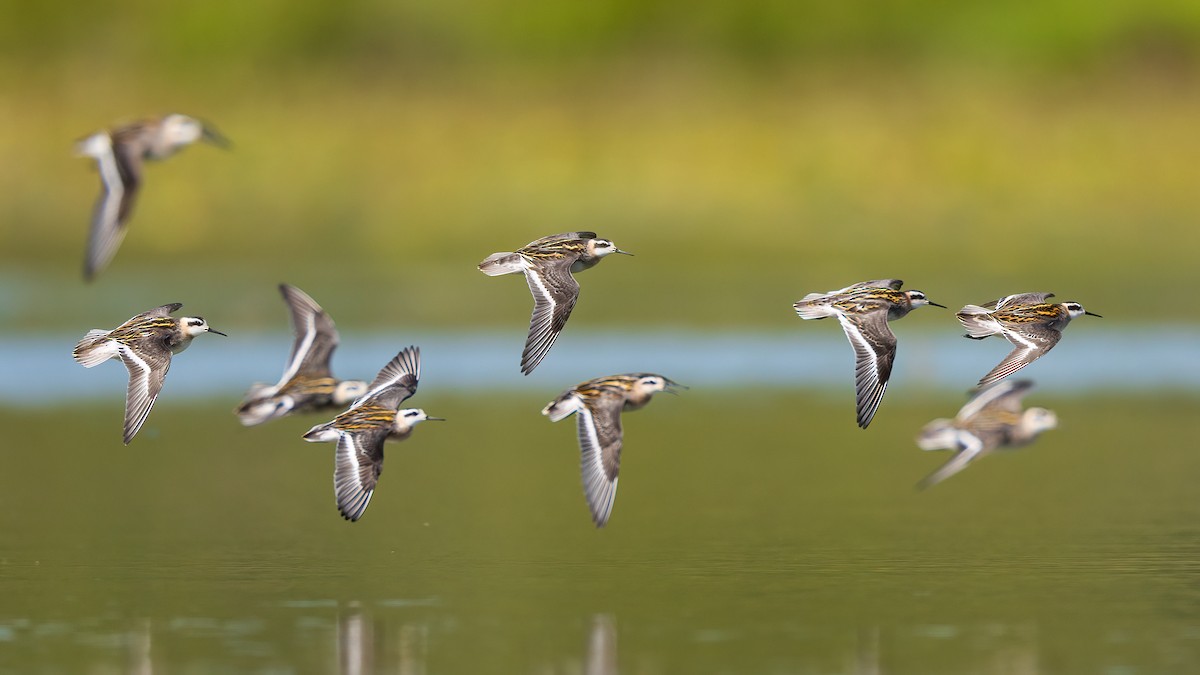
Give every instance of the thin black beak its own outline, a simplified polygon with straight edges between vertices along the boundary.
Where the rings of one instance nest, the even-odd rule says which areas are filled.
[[[927,304],[937,307],[942,308],[948,308],[944,305],[941,305],[941,304],[930,301],[927,300]]]
[[[1099,318],[1103,318],[1102,316],[1085,310],[1084,314],[1087,315]]]
[[[446,421],[446,419],[444,418],[427,416],[426,419],[428,421]]]
[[[631,253],[620,249],[616,249],[615,252],[619,254],[623,254],[625,255],[631,256],[635,255]]]
[[[212,333],[223,336],[228,337],[225,333],[216,330],[208,327],[207,332]]]
[[[206,126],[202,126],[202,138],[213,145],[226,149],[231,148],[231,142],[217,131],[210,127]]]
[[[680,389],[688,391],[689,387],[680,384],[672,381],[667,380],[665,383],[664,391],[673,394],[677,395]]]

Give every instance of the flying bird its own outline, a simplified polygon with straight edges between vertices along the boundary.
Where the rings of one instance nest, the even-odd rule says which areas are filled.
[[[998,449],[1018,447],[1030,443],[1043,432],[1057,427],[1057,418],[1054,412],[1041,407],[1022,408],[1021,401],[1033,386],[1030,380],[1007,380],[975,392],[972,398],[959,411],[954,419],[936,419],[925,426],[916,441],[921,450],[954,450],[953,457],[917,484],[918,489],[926,489],[960,472],[971,462]]]
[[[159,160],[167,158],[183,147],[201,139],[222,147],[228,146],[228,141],[214,130],[193,118],[177,113],[158,118],[145,120],[111,130],[100,131],[79,141],[76,146],[77,154],[96,159],[102,183],[102,191],[95,205],[89,233],[84,270],[85,279],[90,281],[106,267],[123,240],[131,213],[142,183],[142,167],[144,160]]]
[[[1051,303],[1045,302],[1055,294],[1038,292],[1010,295],[982,305],[966,305],[956,315],[966,331],[965,337],[978,340],[994,335],[1001,335],[1015,346],[1004,360],[979,380],[978,386],[983,387],[994,383],[1032,363],[1054,347],[1061,338],[1062,332],[1073,319],[1083,315],[1101,317],[1085,310],[1078,302]]]
[[[409,437],[418,423],[428,420],[444,421],[440,418],[428,416],[422,409],[399,409],[399,405],[415,393],[420,377],[420,355],[418,347],[408,347],[397,354],[379,373],[365,394],[330,422],[312,427],[302,438],[310,442],[336,442],[334,482],[334,492],[339,511],[348,521],[357,521],[366,510],[382,470],[385,441],[400,441]]]
[[[884,395],[894,363],[897,341],[887,321],[904,317],[914,308],[925,305],[944,307],[927,299],[923,292],[916,290],[900,291],[903,281],[896,279],[885,279],[858,283],[829,293],[810,293],[792,306],[802,319],[822,319],[836,315],[855,353],[856,411],[858,425],[864,429],[869,425]]]
[[[252,426],[296,412],[310,412],[344,407],[365,393],[368,389],[366,381],[354,380],[338,380],[332,375],[330,362],[339,340],[338,332],[331,317],[308,295],[294,286],[282,283],[279,288],[289,309],[294,336],[293,346],[282,376],[275,385],[255,384],[235,412],[244,426]]]
[[[579,296],[579,285],[571,274],[593,267],[604,257],[613,253],[632,255],[617,248],[611,241],[598,238],[595,232],[570,232],[545,237],[530,243],[514,252],[494,253],[479,264],[478,269],[489,276],[523,273],[533,296],[534,304],[527,340],[522,354],[521,371],[526,375],[532,372],[550,350],[570,315]]]
[[[171,303],[136,315],[113,330],[95,329],[89,331],[73,350],[73,359],[89,369],[111,359],[120,359],[129,371],[123,439],[127,446],[144,423],[162,389],[172,356],[185,350],[196,336],[204,333],[225,334],[212,329],[202,317],[175,317],[169,316],[182,307],[182,303]]]
[[[565,391],[543,409],[542,413],[554,423],[576,413],[584,493],[596,527],[603,527],[609,519],[615,498],[623,439],[621,412],[625,410],[635,410],[646,405],[655,393],[662,391],[673,393],[684,387],[661,375],[649,373],[638,373],[602,377],[585,382]]]

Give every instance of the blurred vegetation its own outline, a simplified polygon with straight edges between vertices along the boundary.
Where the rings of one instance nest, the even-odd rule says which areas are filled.
[[[591,228],[637,254],[586,274],[577,324],[788,326],[794,298],[864,279],[897,276],[951,307],[1027,290],[1050,290],[1118,321],[1150,318],[1176,307],[1164,289],[1193,283],[1200,203],[1195,197],[1200,138],[1200,6],[1192,2],[894,3],[463,2],[128,2],[71,7],[0,0],[0,153],[0,326],[77,328],[75,314],[123,316],[174,299],[230,323],[277,327],[276,282],[288,280],[308,290],[347,326],[403,322],[422,326],[523,325],[530,300],[517,280],[488,280],[473,268],[478,259],[553,232]],[[106,125],[174,110],[209,119],[235,142],[231,153],[200,146],[146,171],[146,185],[124,246],[98,283],[84,287],[78,271],[98,177],[83,160],[71,156],[71,141]]]

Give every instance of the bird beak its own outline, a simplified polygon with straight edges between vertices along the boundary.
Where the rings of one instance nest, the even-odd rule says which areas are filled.
[[[927,300],[927,304],[937,307],[942,308],[948,308],[944,305],[941,305],[941,304],[930,301]]]
[[[690,388],[670,380],[665,380],[665,384],[664,391],[668,393],[674,394],[678,395],[678,390],[686,390]]]
[[[625,255],[631,256],[635,255],[631,253],[620,249],[616,249],[615,252],[619,254],[623,254]]]
[[[427,416],[425,419],[428,421],[446,421],[446,419],[444,418]]]
[[[202,126],[202,138],[208,142],[218,147],[228,149],[231,145],[230,141],[212,128],[207,126]]]
[[[1087,315],[1099,318],[1103,318],[1102,316],[1085,310],[1084,314]]]
[[[216,330],[211,328],[208,328],[206,332],[212,333],[223,336],[228,337],[225,333]]]

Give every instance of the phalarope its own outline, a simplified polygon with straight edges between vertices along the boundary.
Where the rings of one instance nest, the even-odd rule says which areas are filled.
[[[289,309],[294,336],[293,346],[283,374],[278,382],[272,386],[257,384],[253,386],[235,412],[244,426],[252,426],[296,412],[307,412],[343,407],[367,392],[367,383],[359,380],[338,380],[332,375],[330,362],[339,340],[338,332],[331,317],[308,295],[294,286],[282,283],[279,288]]]
[[[190,345],[193,338],[203,333],[225,334],[213,329],[200,317],[171,317],[170,314],[181,308],[182,303],[171,303],[136,315],[113,330],[93,329],[73,349],[73,359],[89,369],[112,358],[120,359],[129,371],[123,440],[127,446],[145,421],[162,388],[173,355],[182,352]]]
[[[85,279],[90,281],[106,267],[123,240],[136,197],[142,182],[142,164],[145,159],[160,160],[168,157],[183,147],[199,140],[205,140],[219,146],[227,146],[229,142],[212,129],[194,118],[178,114],[171,114],[164,117],[141,121],[109,131],[100,131],[78,142],[76,148],[78,155],[92,157],[97,161],[103,190],[95,205],[89,233],[84,272]]]
[[[334,488],[338,508],[343,517],[350,521],[357,521],[365,512],[382,471],[385,440],[401,441],[410,436],[416,424],[427,420],[444,421],[440,418],[430,417],[422,409],[398,409],[400,404],[416,392],[420,376],[420,356],[418,347],[408,347],[401,351],[379,373],[365,394],[330,422],[312,427],[302,438],[310,442],[336,442]]]
[[[1042,356],[1057,344],[1063,331],[1072,319],[1084,315],[1101,316],[1087,311],[1078,302],[1047,303],[1054,293],[1021,293],[1007,296],[983,305],[966,305],[956,315],[966,331],[965,337],[979,340],[994,335],[1001,335],[1015,347],[1003,361],[979,380],[978,386],[983,387],[996,382],[1028,365]]]
[[[577,412],[577,430],[581,456],[582,479],[585,496],[596,527],[603,527],[609,519],[615,498],[623,439],[621,416],[622,410],[635,410],[646,405],[655,393],[665,391],[673,393],[684,387],[663,376],[650,373],[639,373],[602,377],[585,382],[565,391],[543,409],[541,413],[556,422]]]
[[[829,293],[810,293],[792,306],[802,319],[821,319],[836,315],[855,352],[857,424],[864,429],[869,425],[884,395],[893,366],[897,341],[888,324],[889,320],[902,318],[915,308],[923,305],[944,306],[927,299],[923,292],[916,290],[900,291],[903,281],[896,279],[885,279],[858,283]]]
[[[571,274],[593,267],[604,257],[613,253],[632,255],[617,248],[611,241],[598,238],[595,232],[570,232],[546,237],[530,243],[514,252],[500,252],[491,255],[478,265],[480,270],[490,276],[524,273],[535,303],[531,318],[529,333],[522,355],[521,370],[526,375],[532,372],[550,350],[570,315],[579,295],[579,285]]]
[[[1043,432],[1057,427],[1057,418],[1054,412],[1044,408],[1034,407],[1022,410],[1021,400],[1034,385],[1030,380],[1008,380],[975,392],[969,402],[962,407],[953,420],[937,419],[926,425],[917,439],[918,446],[923,450],[954,450],[954,456],[939,468],[917,484],[918,489],[926,489],[958,473],[974,460],[998,449],[1016,447],[1030,443]]]

